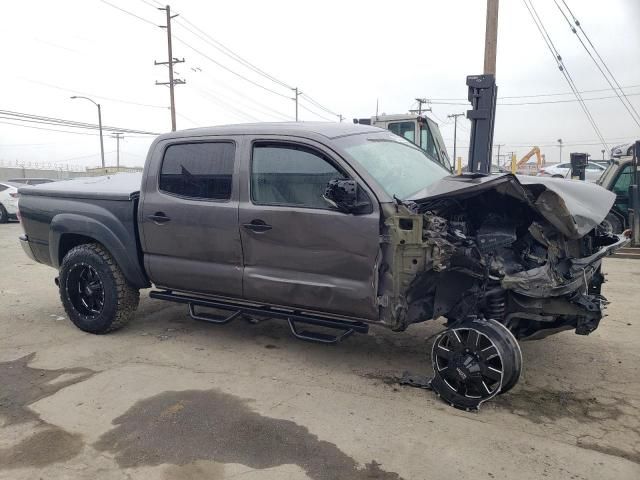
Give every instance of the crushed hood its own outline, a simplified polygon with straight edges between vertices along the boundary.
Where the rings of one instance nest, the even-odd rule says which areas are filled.
[[[444,198],[468,198],[487,190],[494,189],[502,194],[510,196],[526,203],[559,230],[566,237],[573,239],[582,237],[602,222],[610,210],[616,198],[613,193],[597,185],[579,181],[507,174],[485,176],[470,174],[471,175],[449,176],[435,182],[428,187],[410,196],[407,200],[413,202],[422,210],[428,210],[429,205]]]

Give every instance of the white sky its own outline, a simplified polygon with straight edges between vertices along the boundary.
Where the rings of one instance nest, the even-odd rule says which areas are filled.
[[[366,0],[307,2],[283,0],[222,2],[187,0],[172,0],[171,9],[252,63],[347,118],[372,116],[378,98],[381,113],[403,113],[413,106],[415,97],[465,100],[465,76],[482,73],[485,14],[485,0],[428,0],[395,2]],[[0,30],[4,67],[0,77],[1,109],[94,123],[98,123],[96,109],[88,101],[68,99],[72,94],[87,94],[103,105],[103,124],[159,132],[170,130],[169,109],[139,106],[110,100],[114,99],[166,107],[169,102],[168,88],[154,85],[156,80],[167,81],[167,67],[153,66],[153,60],[166,61],[166,38],[164,30],[140,21],[97,0],[23,1],[3,2]],[[187,60],[175,68],[188,84],[175,87],[179,128],[259,120],[271,121],[294,116],[294,102],[250,84],[215,65],[212,59],[266,87],[289,97],[291,92],[243,67],[174,22],[174,35],[210,58],[205,58],[175,38],[173,55]],[[501,0],[497,74],[499,97],[570,92],[521,0]],[[501,152],[526,153],[532,145],[540,145],[550,162],[558,160],[557,138],[569,145],[562,150],[565,161],[570,151],[586,151],[600,159],[601,144],[577,102],[540,105],[498,107],[494,144],[503,144]],[[566,0],[622,86],[636,86],[625,90],[640,112],[640,0]],[[0,118],[0,162],[25,161],[91,167],[99,164],[98,136],[67,134],[8,125]],[[552,0],[533,0],[579,89],[604,89],[608,86],[565,23]],[[610,147],[640,137],[640,131],[617,98],[586,102]],[[142,165],[151,138],[127,136],[121,144],[121,164]],[[164,12],[152,8],[153,0],[108,0],[112,3],[156,24],[164,24]],[[467,111],[466,105],[437,105],[432,108],[451,153],[453,145],[453,126],[446,115]],[[458,153],[467,158],[468,120],[459,117]],[[115,139],[106,136],[107,164],[115,164]],[[567,96],[504,100],[509,102],[573,99]],[[300,109],[301,120],[320,120],[317,116]],[[612,96],[610,91],[585,95],[593,97]]]

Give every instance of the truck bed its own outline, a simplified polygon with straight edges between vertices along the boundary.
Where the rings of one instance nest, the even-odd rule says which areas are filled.
[[[149,285],[143,266],[137,224],[137,210],[142,177],[142,173],[128,173],[97,177],[90,177],[19,188],[19,209],[25,234],[20,239],[27,255],[39,262],[58,268],[65,254],[76,245],[93,241],[103,244],[113,256],[131,285],[141,289]]]
[[[118,173],[120,174],[97,177],[87,177],[64,181],[42,184],[35,186],[24,186],[19,189],[20,195],[35,195],[51,197],[81,198],[94,199],[117,200],[129,201],[139,196],[142,178],[142,173]]]

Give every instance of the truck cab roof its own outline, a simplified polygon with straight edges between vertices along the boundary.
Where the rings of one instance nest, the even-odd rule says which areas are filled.
[[[350,135],[363,134],[384,131],[380,128],[371,126],[348,123],[328,122],[262,122],[258,123],[248,123],[196,128],[181,130],[160,135],[157,139],[158,141],[167,139],[193,137],[223,135],[266,135],[321,136],[331,139]]]

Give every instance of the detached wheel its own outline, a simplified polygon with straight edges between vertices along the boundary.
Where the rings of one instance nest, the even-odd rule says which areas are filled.
[[[1,203],[0,206],[0,224],[3,224],[8,222],[9,216],[8,218],[8,213],[5,208]]]
[[[86,244],[72,248],[64,258],[60,268],[59,285],[61,299],[66,312],[73,323],[81,330],[96,334],[104,334],[119,329],[132,319],[139,302],[139,291],[128,284],[122,272],[106,249],[99,244]]]
[[[437,337],[432,348],[432,360],[434,371],[431,387],[444,401],[457,408],[468,410],[478,409],[482,403],[511,388],[516,384],[520,375],[522,361],[517,344],[510,331],[494,320],[474,319],[465,322],[458,327],[446,330]]]

